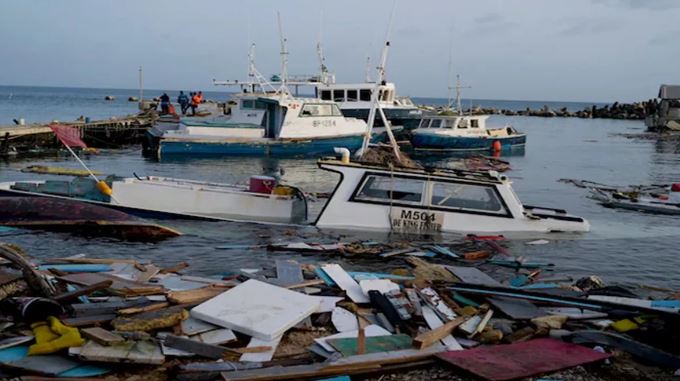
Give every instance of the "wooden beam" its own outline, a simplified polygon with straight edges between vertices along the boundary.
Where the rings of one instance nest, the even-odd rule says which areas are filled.
[[[466,321],[468,317],[461,316],[452,320],[441,326],[435,329],[421,334],[415,337],[413,341],[414,346],[419,349],[427,348],[450,334],[457,327]]]

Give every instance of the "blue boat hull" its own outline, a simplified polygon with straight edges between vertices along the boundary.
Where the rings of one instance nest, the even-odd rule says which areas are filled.
[[[423,134],[414,134],[412,138],[412,145],[417,150],[448,151],[462,151],[485,150],[492,150],[493,144],[497,141],[501,143],[501,149],[509,149],[517,147],[523,147],[526,143],[526,135],[524,134],[496,137],[459,137]]]
[[[173,141],[160,140],[158,150],[158,156],[180,155],[249,156],[274,156],[278,157],[301,156],[317,156],[334,154],[334,147],[344,147],[353,152],[359,149],[363,142],[363,136],[358,135],[324,139],[294,140],[277,140],[252,142],[234,141]]]

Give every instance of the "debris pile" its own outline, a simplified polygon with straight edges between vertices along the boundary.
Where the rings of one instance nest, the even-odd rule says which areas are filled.
[[[373,375],[438,364],[438,371],[458,375],[473,374],[487,380],[518,379],[580,366],[603,373],[627,355],[655,366],[658,374],[671,376],[680,366],[678,355],[680,294],[667,295],[662,299],[645,299],[620,286],[607,286],[597,276],[577,280],[548,274],[553,267],[512,256],[499,236],[472,236],[453,244],[356,242],[340,244],[292,243],[269,245],[272,255],[280,257],[271,268],[245,269],[217,278],[186,275],[187,262],[166,268],[135,260],[76,257],[50,259],[36,266],[16,247],[0,244],[0,254],[4,259],[0,268],[2,317],[0,347],[0,376],[34,380],[44,377],[86,377],[90,380],[158,379],[189,380],[290,380]],[[382,272],[352,272],[337,263],[304,264],[285,259],[285,253],[310,251],[381,259],[389,269]]]

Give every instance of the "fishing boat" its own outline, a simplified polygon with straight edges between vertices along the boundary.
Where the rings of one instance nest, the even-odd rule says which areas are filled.
[[[526,143],[526,134],[516,131],[511,125],[500,128],[487,128],[486,123],[489,115],[429,115],[423,117],[418,127],[413,131],[411,140],[414,150],[432,152],[449,152],[464,151],[505,150],[524,147]]]
[[[268,156],[317,156],[332,153],[335,146],[344,146],[354,151],[361,146],[366,130],[366,123],[362,120],[344,117],[335,102],[306,98],[296,98],[285,92],[275,94],[261,93],[244,93],[236,95],[227,115],[207,119],[180,120],[179,129],[162,131],[159,135],[156,131],[150,131],[150,149],[159,158],[172,155],[245,155]]]
[[[422,169],[393,167],[349,161],[349,152],[344,152],[342,160],[324,159],[317,162],[320,169],[340,174],[340,179],[330,198],[314,223],[321,228],[390,231],[417,233],[455,232],[468,233],[517,232],[587,232],[591,226],[584,218],[571,215],[561,209],[523,205],[514,192],[508,178],[493,171],[472,171],[431,168]]]
[[[295,188],[278,185],[275,178],[263,176],[252,176],[247,186],[196,181],[152,176],[140,178],[126,178],[110,176],[104,181],[110,189],[111,194],[101,191],[101,187],[94,179],[77,177],[69,181],[50,180],[40,181],[0,183],[0,196],[37,196],[65,200],[73,200],[115,209],[143,218],[166,219],[197,219],[281,223],[300,223],[306,219],[307,207],[306,200],[303,194]]]

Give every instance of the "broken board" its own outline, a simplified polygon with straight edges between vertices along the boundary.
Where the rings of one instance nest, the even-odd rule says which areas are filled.
[[[355,303],[369,303],[370,301],[368,297],[363,292],[359,284],[339,265],[335,264],[331,264],[322,267],[322,269],[340,288],[346,292],[348,297]]]
[[[243,333],[247,335],[265,340],[271,340],[282,336],[285,331],[294,326],[318,310],[320,303],[319,299],[262,282],[251,279],[201,304],[191,310],[191,315],[198,319]]]
[[[386,352],[411,348],[412,346],[412,340],[411,336],[404,334],[400,334],[396,335],[376,336],[369,336],[365,337],[365,350],[363,354]],[[338,338],[326,340],[327,342],[345,357],[360,354],[358,351],[358,338],[351,337],[349,338]]]
[[[598,352],[585,347],[548,338],[542,338],[519,343],[483,347],[461,351],[452,351],[436,354],[438,358],[457,367],[461,368],[487,380],[498,381],[518,379],[555,371],[608,358],[609,354]]]
[[[158,344],[147,341],[130,341],[120,344],[108,346],[103,346],[93,341],[89,341],[80,348],[79,356],[89,361],[112,362],[119,362],[141,364],[148,364],[159,365],[164,363],[165,359]]]

